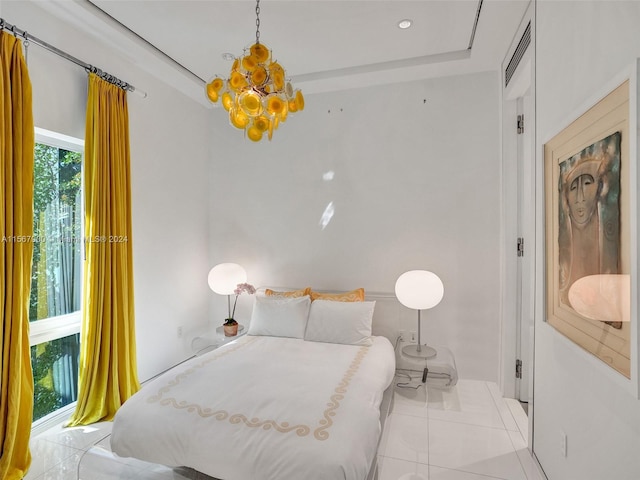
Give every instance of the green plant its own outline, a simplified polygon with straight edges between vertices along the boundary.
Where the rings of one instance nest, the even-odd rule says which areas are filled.
[[[34,400],[33,419],[34,421],[61,407],[62,405],[62,396],[54,390],[52,380],[52,368],[56,361],[62,356],[62,352],[60,342],[53,341],[44,344],[36,345],[31,348],[31,361],[33,370],[34,388]]]

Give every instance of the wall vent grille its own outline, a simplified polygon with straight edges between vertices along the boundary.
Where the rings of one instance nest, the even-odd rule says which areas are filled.
[[[516,49],[505,70],[505,87],[508,85],[515,72],[527,49],[531,42],[531,22],[529,22],[520,40]]]

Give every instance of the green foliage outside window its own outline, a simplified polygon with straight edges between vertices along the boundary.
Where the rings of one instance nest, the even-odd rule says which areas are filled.
[[[63,227],[60,234],[50,238],[45,217],[48,209],[58,206],[70,206],[73,213],[82,211],[76,203],[81,185],[81,154],[42,144],[35,145],[34,195],[34,247],[29,318],[32,321],[53,316],[47,307],[47,300],[46,289],[50,284],[54,289],[58,280],[51,270],[58,265],[47,265],[46,243],[63,240],[79,246],[79,239],[76,232]],[[71,220],[72,228],[80,225],[79,217]]]
[[[31,346],[31,358],[34,381],[34,406],[33,417],[34,421],[76,400],[77,396],[77,376],[69,374],[77,371],[79,351],[79,333],[37,345]]]
[[[33,419],[34,421],[53,411],[61,407],[61,395],[54,390],[52,379],[52,365],[60,358],[62,353],[59,343],[55,341],[37,345],[31,347],[31,359],[33,371],[34,383],[34,404]]]

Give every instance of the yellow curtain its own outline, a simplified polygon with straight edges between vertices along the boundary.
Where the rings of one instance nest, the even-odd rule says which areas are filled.
[[[30,357],[28,307],[30,291],[31,268],[33,245],[29,239],[33,234],[33,207],[34,133],[31,86],[20,40],[9,34],[0,32],[0,217],[0,312],[2,327],[0,334],[1,357],[0,362],[0,479],[20,479],[26,474],[31,462],[29,447],[33,406],[33,380]]]
[[[86,258],[84,267],[83,316],[79,373],[79,393],[77,407],[68,425],[86,424],[112,419],[119,407],[139,389],[135,348],[132,248],[129,134],[126,92],[90,73],[87,105],[84,170],[85,192],[85,250]]]

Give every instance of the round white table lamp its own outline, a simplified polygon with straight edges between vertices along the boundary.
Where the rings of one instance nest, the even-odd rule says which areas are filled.
[[[395,287],[395,293],[400,303],[409,308],[418,310],[418,341],[417,345],[407,345],[402,349],[403,353],[409,356],[421,358],[430,358],[436,356],[437,353],[435,349],[422,344],[421,339],[421,310],[432,308],[439,304],[443,297],[444,293],[444,287],[442,282],[438,276],[432,272],[421,270],[413,270],[404,273],[397,279]]]
[[[243,267],[234,263],[222,263],[213,267],[208,274],[208,283],[211,290],[218,294],[227,295],[228,299],[229,318],[231,315],[231,308],[230,297],[234,292],[238,285],[247,281],[247,273]]]

